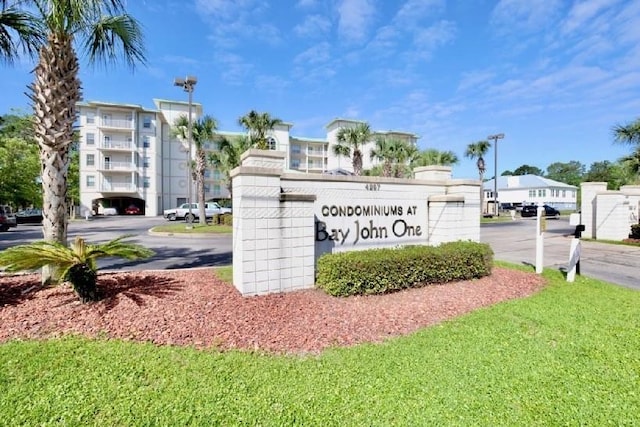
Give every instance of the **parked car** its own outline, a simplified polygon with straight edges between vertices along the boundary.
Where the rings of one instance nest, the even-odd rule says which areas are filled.
[[[42,223],[43,218],[42,209],[27,209],[19,211],[15,214],[16,220],[18,224],[38,224]]]
[[[141,209],[137,206],[132,204],[125,208],[124,213],[127,215],[141,215],[142,213]]]
[[[0,232],[4,232],[10,230],[8,229],[17,227],[17,221],[15,216],[11,207],[7,205],[0,205]]]
[[[164,218],[173,221],[179,219],[184,219],[186,220],[189,214],[189,210],[191,210],[192,220],[195,221],[199,219],[199,212],[198,203],[191,203],[191,209],[189,209],[189,203],[185,203],[176,208],[164,210],[163,213]],[[205,205],[205,210],[206,218],[211,218],[216,214],[231,213],[231,209],[221,207],[217,202],[207,202]]]
[[[524,217],[537,217],[537,213],[538,205],[527,205],[522,207],[521,216]],[[556,219],[560,219],[560,211],[553,207],[549,206],[545,204],[543,207],[545,211],[545,217],[551,217]]]

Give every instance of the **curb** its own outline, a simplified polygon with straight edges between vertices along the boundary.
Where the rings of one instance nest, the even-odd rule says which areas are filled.
[[[226,236],[231,236],[231,233],[190,233],[168,232],[161,232],[153,231],[150,228],[147,233],[152,236],[175,237],[194,239],[205,239],[209,238],[214,239],[222,238]]]

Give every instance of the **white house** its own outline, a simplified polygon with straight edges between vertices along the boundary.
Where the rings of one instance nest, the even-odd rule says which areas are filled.
[[[510,203],[516,206],[528,205],[530,204],[541,205],[546,204],[561,210],[576,210],[577,206],[577,187],[553,180],[535,175],[523,175],[519,176],[502,176],[498,177],[497,186],[497,203]],[[485,207],[484,211],[492,212],[492,207],[495,199],[494,194],[494,180],[492,179],[485,182],[483,186],[484,194]]]

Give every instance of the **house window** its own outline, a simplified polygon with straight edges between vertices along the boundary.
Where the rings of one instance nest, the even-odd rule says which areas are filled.
[[[86,178],[86,186],[89,187],[95,187],[95,176],[91,175],[87,175]]]
[[[87,154],[86,157],[86,166],[95,166],[95,155],[93,154]]]
[[[89,145],[95,145],[95,134],[93,133],[87,133],[86,136],[86,144]]]
[[[562,196],[563,198],[566,197],[566,190],[562,190]]]
[[[147,116],[149,115],[145,116],[144,115],[143,122],[143,128],[150,129],[151,127],[151,116]]]
[[[144,157],[143,160],[143,168],[149,168],[150,166],[150,157]]]
[[[271,137],[267,137],[267,141],[268,149],[271,150],[276,150],[276,146],[277,144],[275,138]]]
[[[536,191],[534,190],[529,190],[529,198],[534,198],[536,194]]]
[[[150,188],[150,178],[148,177],[143,177],[143,188]]]
[[[299,168],[300,166],[300,160],[298,159],[291,159],[291,167],[294,168]]]
[[[143,136],[143,148],[149,148],[150,146],[150,137],[148,136]]]
[[[94,124],[95,122],[95,113],[87,113],[86,118],[86,123],[89,124]]]

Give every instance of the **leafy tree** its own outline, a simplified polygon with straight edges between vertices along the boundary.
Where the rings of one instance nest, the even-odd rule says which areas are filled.
[[[483,190],[484,175],[486,168],[484,157],[487,153],[492,144],[486,140],[482,140],[468,145],[465,153],[465,157],[472,159],[477,159],[476,163],[478,170],[479,174],[480,188],[480,205],[482,211],[484,204],[484,188]]]
[[[232,198],[232,183],[230,175],[230,171],[239,166],[242,154],[253,146],[250,140],[247,136],[240,136],[229,139],[225,137],[219,137],[218,150],[209,153],[208,159],[211,165],[218,169],[224,176],[223,181],[227,187],[230,195]]]
[[[15,0],[10,9],[20,14],[24,24],[29,29],[42,28],[43,41],[29,38],[29,32],[19,32],[24,46],[38,46],[38,62],[34,70],[34,81],[30,88],[30,96],[34,111],[35,138],[39,145],[42,168],[43,198],[43,232],[45,241],[67,243],[67,223],[69,151],[74,138],[74,123],[76,119],[76,104],[81,98],[81,83],[79,79],[79,63],[75,45],[81,41],[90,63],[115,61],[120,53],[132,68],[137,62],[144,62],[142,33],[138,22],[125,12],[123,0],[90,0],[80,1],[58,0]],[[43,281],[48,282],[53,279],[53,272],[43,271]],[[8,43],[9,55],[15,54],[16,43]]]
[[[25,207],[33,205],[39,207],[41,206],[42,200],[38,179],[40,174],[40,166],[37,145],[29,143],[19,138],[0,138],[0,171],[2,171],[0,179],[0,202],[9,204],[15,207]]]
[[[626,184],[628,179],[626,175],[624,167],[619,163],[614,163],[606,160],[604,161],[596,162],[592,163],[589,169],[584,176],[584,181],[599,182],[607,182],[607,188],[610,190],[619,190],[620,186]]]
[[[238,119],[239,123],[248,133],[249,140],[254,147],[260,149],[265,150],[269,149],[269,145],[267,141],[267,133],[275,128],[275,126],[283,123],[281,119],[272,117],[268,112],[259,113],[252,109],[250,112]]]
[[[504,172],[503,172],[502,176],[508,175],[515,176],[519,176],[526,175],[530,174],[540,176],[544,176],[544,172],[539,168],[537,167],[524,164],[520,166],[513,171],[508,174]]]
[[[571,161],[566,163],[558,162],[550,164],[547,168],[546,178],[565,183],[570,185],[579,186],[583,180],[586,168],[583,164],[578,161]]]
[[[339,129],[336,136],[338,142],[332,148],[333,153],[337,156],[351,157],[352,161],[353,171],[355,175],[361,175],[363,162],[362,155],[362,149],[373,137],[369,124],[364,122],[361,122],[352,127],[347,127]]]
[[[53,265],[57,267],[61,278],[70,282],[82,302],[97,301],[101,297],[97,288],[97,266],[96,259],[104,257],[120,257],[128,259],[147,258],[154,255],[153,251],[136,244],[126,243],[121,240],[131,236],[122,236],[104,244],[94,245],[87,244],[81,237],[76,237],[75,242],[69,247],[57,242],[41,241],[12,247],[0,252],[0,266],[10,272],[35,270],[48,265]]]
[[[205,148],[205,143],[213,141],[218,127],[217,121],[212,117],[207,115],[192,123],[192,141],[195,147],[195,167],[189,166],[193,171],[193,175],[195,176],[199,206],[199,224],[206,224],[205,199],[205,190],[204,186],[205,172],[207,165],[207,160]],[[172,132],[176,136],[182,141],[188,141],[189,137],[189,130],[188,132],[189,122],[188,117],[183,115],[176,119]]]

